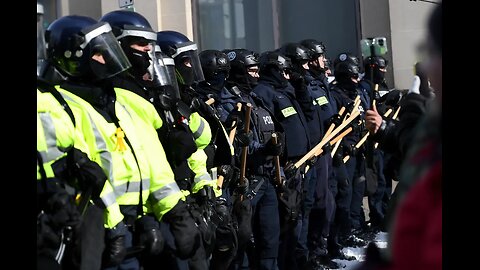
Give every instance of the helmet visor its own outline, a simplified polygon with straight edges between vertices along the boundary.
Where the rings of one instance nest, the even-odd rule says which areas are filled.
[[[147,74],[144,75],[144,80],[152,81],[148,84],[154,87],[169,85],[171,85],[170,77],[169,79],[166,68],[163,62],[163,57],[160,55],[155,53],[155,50],[151,49],[153,50],[148,51],[148,55],[150,59],[149,62],[150,64],[147,69]],[[151,48],[155,48],[155,43],[150,43]]]
[[[175,60],[176,65],[184,65],[189,68],[193,71],[193,83],[198,83],[205,80],[200,61],[197,51],[197,45],[193,42],[186,42],[179,47],[178,46],[176,53],[172,56]]]
[[[162,56],[162,52],[156,51],[156,53],[159,65],[163,65],[166,71],[167,75],[167,79],[168,83],[171,87],[172,93],[170,94],[176,98],[176,99],[180,99],[180,95],[179,88],[176,78],[175,71],[175,67],[174,60],[171,58],[167,56]],[[159,60],[161,59],[162,61]]]
[[[90,66],[97,78],[104,79],[112,77],[126,70],[131,67],[131,65],[117,40],[113,34],[109,25],[108,24],[104,24],[99,27],[89,32],[85,36],[85,42],[81,46],[88,46],[90,49],[90,57],[93,61],[90,61]]]

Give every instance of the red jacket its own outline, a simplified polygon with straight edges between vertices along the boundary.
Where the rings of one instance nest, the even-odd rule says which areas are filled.
[[[398,209],[395,226],[393,231],[392,248],[392,261],[389,266],[380,268],[382,270],[417,270],[431,270],[442,269],[442,193],[441,189],[442,169],[442,161],[438,160],[429,170],[422,179],[415,184],[405,197]]]

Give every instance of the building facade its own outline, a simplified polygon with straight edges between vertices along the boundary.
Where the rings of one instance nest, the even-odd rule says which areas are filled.
[[[387,72],[388,86],[406,90],[411,85],[414,65],[418,61],[417,47],[425,35],[427,18],[434,4],[423,2],[414,2],[406,0],[239,0],[134,0],[133,9],[146,17],[154,29],[179,31],[196,42],[201,50],[208,49],[245,48],[259,52],[275,49],[287,42],[297,42],[308,37],[323,41],[327,48],[327,56],[332,59],[342,52],[348,52],[361,56],[360,40],[372,37],[387,37],[388,53],[384,56],[390,63]],[[85,15],[97,19],[106,13],[119,8],[119,3],[126,1],[118,0],[36,0],[45,6],[45,20],[47,24],[59,17],[72,14]]]

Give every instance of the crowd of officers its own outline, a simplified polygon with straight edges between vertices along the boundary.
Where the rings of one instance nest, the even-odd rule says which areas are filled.
[[[276,270],[340,268],[334,259],[355,259],[342,253],[342,247],[361,247],[366,245],[379,230],[386,230],[387,207],[397,164],[396,155],[385,153],[377,136],[370,135],[363,118],[367,108],[376,111],[390,122],[397,118],[402,91],[388,89],[385,83],[386,61],[380,55],[361,60],[349,53],[342,53],[330,64],[326,58],[326,49],[323,43],[313,38],[286,44],[276,50],[258,53],[245,49],[205,50],[198,53],[196,44],[177,31],[155,31],[141,14],[132,11],[120,10],[107,13],[98,20],[84,16],[68,15],[53,21],[43,34],[41,12],[37,4],[38,17],[37,124],[37,268],[42,269],[254,269]],[[367,224],[362,202],[368,194],[369,219]]]

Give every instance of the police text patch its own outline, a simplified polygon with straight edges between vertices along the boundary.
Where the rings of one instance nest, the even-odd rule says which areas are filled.
[[[321,106],[325,104],[329,103],[326,97],[324,96],[317,98],[316,101],[319,106]]]
[[[281,110],[282,113],[284,117],[288,117],[297,113],[295,109],[292,107],[288,107],[286,108]]]

